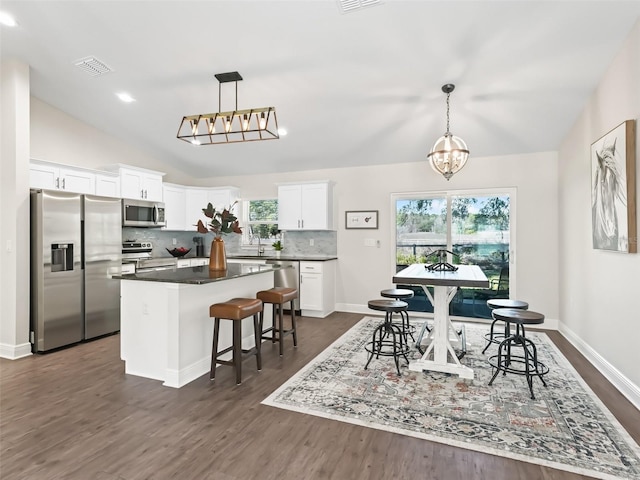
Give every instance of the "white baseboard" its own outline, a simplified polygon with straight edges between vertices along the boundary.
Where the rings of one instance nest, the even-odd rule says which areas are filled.
[[[2,343],[4,344],[0,344],[0,358],[14,360],[26,357],[32,355],[31,347],[31,343],[26,343],[18,345],[12,345]]]
[[[634,384],[625,376],[599,354],[563,323],[560,323],[559,330],[562,335],[589,360],[589,362],[603,374],[634,406],[640,410],[640,387]]]

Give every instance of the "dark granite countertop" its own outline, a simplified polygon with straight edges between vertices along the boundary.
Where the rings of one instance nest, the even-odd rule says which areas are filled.
[[[128,280],[158,282],[188,284],[197,285],[212,283],[256,274],[269,273],[283,268],[277,265],[228,263],[227,271],[215,272],[209,272],[208,265],[202,266],[168,269],[149,272],[120,275],[114,275],[113,278],[124,280]]]
[[[297,261],[324,261],[335,260],[339,257],[335,255],[309,255],[299,254],[295,255],[293,254],[289,255],[284,253],[279,256],[276,256],[271,253],[266,253],[262,255],[252,254],[227,254],[227,258],[232,259],[247,259],[270,260]]]

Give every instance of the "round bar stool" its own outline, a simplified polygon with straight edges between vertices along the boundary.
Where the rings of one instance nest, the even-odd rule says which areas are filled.
[[[483,355],[492,343],[498,344],[510,335],[511,328],[509,322],[504,322],[504,334],[498,334],[494,333],[494,326],[498,320],[493,314],[494,309],[509,308],[523,310],[528,310],[528,303],[520,300],[504,299],[493,299],[486,301],[487,305],[492,311],[492,316],[493,320],[490,327],[490,332],[484,336],[488,342],[482,351]]]
[[[286,335],[292,334],[293,338],[294,347],[297,347],[297,339],[295,310],[293,300],[298,298],[298,290],[294,288],[279,287],[275,287],[270,289],[257,292],[256,297],[263,302],[272,304],[273,312],[273,326],[263,330],[264,311],[260,312],[260,321],[259,328],[262,339],[271,339],[272,343],[279,342],[279,355],[283,357],[283,340]],[[291,320],[291,328],[287,330],[284,329],[283,310],[284,304],[290,302]],[[271,336],[264,335],[271,332]]]
[[[524,325],[536,325],[544,323],[544,314],[532,311],[507,308],[493,310],[493,315],[502,321],[516,324],[516,331],[501,342],[498,347],[498,354],[489,357],[488,362],[495,370],[488,385],[492,385],[499,372],[517,374],[526,376],[527,382],[532,399],[536,399],[533,392],[533,377],[538,377],[546,388],[547,385],[543,377],[549,372],[549,368],[543,363],[538,360],[536,344],[525,336]],[[514,355],[512,351],[514,347],[522,347],[522,355]]]
[[[403,301],[414,297],[414,291],[407,289],[385,289],[380,292],[380,295],[385,298],[392,298],[396,300]],[[405,343],[408,343],[408,336],[415,342],[414,334],[416,330],[415,326],[412,326],[409,321],[409,315],[407,310],[399,311],[401,318],[401,323],[398,325],[402,328],[405,338]]]
[[[393,356],[398,376],[401,376],[399,365],[399,357],[403,356],[408,363],[407,353],[409,353],[409,347],[405,339],[404,333],[402,329],[399,325],[393,323],[392,318],[393,313],[397,313],[406,311],[408,304],[403,301],[388,299],[369,300],[368,307],[373,310],[385,312],[385,321],[375,329],[372,336],[372,341],[365,345],[365,350],[370,353],[368,360],[364,368],[366,370],[374,356],[378,359],[381,356]]]
[[[246,356],[255,355],[257,362],[257,370],[261,371],[261,344],[259,318],[259,313],[263,311],[263,304],[261,300],[248,298],[234,298],[225,302],[217,303],[210,306],[210,317],[214,317],[214,327],[210,379],[215,381],[216,364],[233,366],[236,374],[236,384],[241,384],[242,359]],[[255,345],[252,349],[242,350],[242,335],[241,330],[242,320],[253,315]],[[220,320],[229,320],[233,321],[232,345],[218,352],[218,346],[220,326]],[[232,360],[222,360],[217,357],[232,351]]]

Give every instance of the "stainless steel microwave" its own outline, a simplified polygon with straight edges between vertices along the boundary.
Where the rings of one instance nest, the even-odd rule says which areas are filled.
[[[165,214],[165,203],[140,200],[126,199],[122,199],[122,222],[123,226],[134,227],[162,227],[166,225]]]

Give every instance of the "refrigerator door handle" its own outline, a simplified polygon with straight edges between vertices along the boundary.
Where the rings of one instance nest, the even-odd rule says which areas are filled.
[[[81,228],[80,232],[81,240],[80,245],[81,243],[81,263],[80,267],[83,271],[85,268],[85,241],[84,220],[81,220]]]

